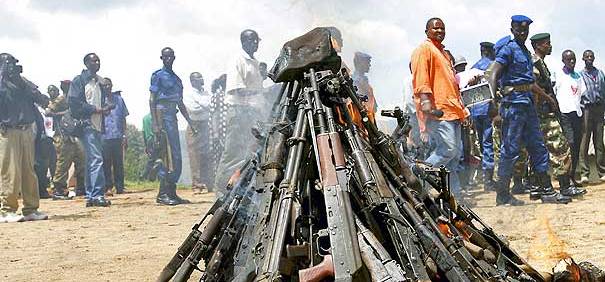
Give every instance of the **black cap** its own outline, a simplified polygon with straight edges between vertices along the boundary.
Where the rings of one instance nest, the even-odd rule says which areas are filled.
[[[494,44],[490,42],[481,42],[480,45],[481,47],[488,48],[493,48],[494,46]]]
[[[538,33],[534,35],[530,38],[530,41],[534,42],[536,41],[540,41],[545,39],[549,39],[550,38],[550,34],[548,33]]]

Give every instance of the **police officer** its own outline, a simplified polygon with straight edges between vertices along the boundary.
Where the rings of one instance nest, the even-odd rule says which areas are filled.
[[[85,164],[83,147],[76,137],[63,134],[59,125],[64,114],[68,113],[67,95],[69,90],[70,80],[61,81],[61,87],[64,92],[60,96],[58,90],[49,86],[50,103],[46,110],[45,114],[53,118],[53,126],[55,131],[54,140],[55,149],[57,153],[56,169],[52,179],[54,190],[52,196],[54,200],[67,200],[67,185],[70,166],[74,165],[75,169],[77,188],[75,194],[81,196],[85,194],[84,180],[85,178],[84,172]]]
[[[484,187],[485,191],[492,191],[495,189],[494,174],[495,162],[494,157],[493,128],[491,120],[488,115],[489,103],[483,103],[470,108],[470,111],[474,126],[477,133],[481,151],[482,158],[481,160],[482,164]],[[495,54],[493,48],[494,44],[490,42],[480,42],[480,49],[481,57],[472,67],[472,69],[477,69],[485,72],[495,59]]]
[[[572,182],[571,167],[571,153],[569,144],[564,135],[558,117],[559,111],[555,95],[552,87],[551,74],[544,60],[545,56],[550,55],[552,50],[551,42],[549,33],[537,33],[529,39],[535,52],[532,57],[534,65],[534,73],[537,85],[551,98],[543,98],[536,96],[535,102],[540,122],[540,128],[543,134],[546,146],[550,154],[550,164],[559,183],[560,187],[560,194],[571,197],[585,194],[586,190],[574,186]],[[536,191],[532,194],[541,192],[543,201],[549,198],[552,200],[554,191]]]
[[[498,170],[498,176],[496,204],[524,205],[523,201],[517,199],[510,194],[510,184],[514,162],[518,159],[522,144],[526,145],[530,158],[532,169],[535,173],[538,183],[546,189],[552,189],[548,173],[549,165],[549,155],[540,131],[538,118],[530,92],[542,90],[535,84],[531,54],[525,45],[532,20],[526,16],[516,15],[511,18],[511,31],[514,37],[507,36],[499,40],[495,45],[496,55],[495,62],[492,67],[492,75],[488,78],[494,97],[499,82],[502,87],[502,96],[500,108],[500,114],[502,118],[502,142],[500,162]]]
[[[38,211],[39,205],[39,195],[37,177],[34,171],[34,141],[33,126],[35,119],[36,104],[43,107],[48,106],[48,98],[40,93],[35,85],[20,75],[22,67],[17,64],[18,60],[8,53],[1,53],[0,58],[0,178],[4,181],[0,181],[0,222],[14,222],[30,220],[39,220],[48,219],[47,215]],[[23,199],[22,216],[17,214],[19,192]]]
[[[153,73],[151,77],[150,94],[150,110],[152,118],[152,126],[158,149],[161,144],[165,156],[163,165],[159,169],[158,175],[160,179],[160,188],[155,202],[164,205],[175,205],[189,203],[189,201],[181,198],[176,194],[176,184],[180,176],[182,168],[182,162],[179,133],[176,113],[180,111],[191,127],[192,122],[188,112],[183,102],[183,85],[181,80],[174,72],[172,68],[175,57],[174,49],[167,47],[162,49],[160,58],[163,62],[163,67]]]

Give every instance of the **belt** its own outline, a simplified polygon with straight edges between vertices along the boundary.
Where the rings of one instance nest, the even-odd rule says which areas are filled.
[[[157,101],[157,105],[162,105],[160,106],[169,107],[176,106],[179,104],[176,102],[171,101],[167,101],[159,100],[161,101]]]
[[[508,85],[503,87],[503,94],[506,95],[507,95],[513,92],[527,92],[531,91],[531,84],[522,84],[518,85]]]
[[[11,129],[26,130],[31,128],[31,124],[27,124],[25,125],[2,125],[7,129]]]

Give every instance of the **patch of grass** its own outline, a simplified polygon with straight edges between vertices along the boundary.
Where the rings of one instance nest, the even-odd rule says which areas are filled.
[[[136,191],[140,190],[153,189],[158,189],[159,187],[159,181],[131,181],[127,180],[126,182],[125,180],[125,186],[126,186],[128,190]],[[191,185],[181,184],[177,184],[177,189],[182,190],[186,190],[191,189]]]
[[[125,183],[126,189],[133,191],[145,190],[148,189],[157,189],[159,186],[159,182],[143,181],[132,181],[127,180]]]

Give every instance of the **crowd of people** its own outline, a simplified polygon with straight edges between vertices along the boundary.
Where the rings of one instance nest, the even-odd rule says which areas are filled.
[[[451,172],[451,189],[456,196],[464,198],[466,189],[479,179],[487,191],[496,191],[496,204],[523,205],[513,194],[530,193],[530,199],[551,203],[569,203],[572,198],[586,194],[585,184],[589,177],[588,152],[591,139],[595,147],[598,178],[605,182],[603,127],[605,103],[605,74],[594,66],[595,53],[589,49],[582,52],[585,68],[576,72],[576,56],[572,50],[566,50],[560,55],[564,68],[551,71],[543,59],[552,51],[550,35],[544,32],[530,37],[533,55],[526,46],[531,18],[518,15],[511,19],[511,35],[494,43],[480,42],[481,59],[468,69],[464,56],[455,57],[444,47],[445,25],[442,19],[432,17],[426,25],[427,40],[414,50],[409,65],[412,76],[404,100],[404,108],[413,126],[407,147],[414,147],[414,159],[436,166],[446,166]],[[83,61],[85,69],[73,79],[60,82],[60,88],[53,85],[47,87],[48,96],[41,93],[36,85],[22,76],[18,60],[9,53],[1,53],[0,83],[0,222],[43,220],[49,217],[38,210],[40,197],[66,201],[82,195],[86,200],[86,207],[108,207],[112,203],[107,197],[125,192],[124,175],[124,152],[127,148],[126,117],[130,115],[120,91],[114,91],[111,78],[99,76],[100,58],[94,53],[85,54]],[[205,80],[200,72],[192,72],[189,77],[191,90],[184,93],[183,82],[171,67],[176,58],[174,49],[167,47],[161,50],[162,67],[151,75],[149,113],[143,120],[143,135],[149,160],[140,178],[160,181],[156,203],[163,205],[176,205],[190,203],[176,194],[176,186],[183,168],[177,114],[181,113],[187,122],[186,141],[194,193],[215,192],[219,195],[239,176],[237,170],[254,151],[256,141],[250,133],[258,121],[266,117],[280,87],[267,79],[267,64],[258,61],[254,55],[259,47],[260,37],[256,31],[247,29],[240,33],[241,51],[226,73],[213,81],[210,92],[205,90]],[[352,76],[359,95],[374,119],[377,103],[367,75],[371,66],[371,55],[356,51]],[[482,87],[492,99],[466,106],[463,98],[468,89]],[[340,54],[343,46],[340,30],[330,27],[333,48]],[[551,170],[559,184],[559,192],[554,190],[551,181]],[[22,214],[17,213],[19,195],[23,200]],[[480,167],[482,177],[477,177],[475,167]]]
[[[550,69],[543,58],[552,52],[550,33],[538,33],[529,38],[534,52],[530,52],[526,45],[532,20],[526,16],[516,15],[511,18],[511,36],[506,36],[495,43],[487,42],[480,43],[481,58],[468,71],[466,59],[462,56],[455,57],[444,47],[445,25],[442,19],[432,18],[426,24],[427,39],[413,52],[410,68],[413,77],[404,100],[406,112],[417,119],[413,124],[417,124],[418,132],[410,136],[410,146],[424,148],[425,156],[416,156],[435,166],[445,165],[451,172],[451,189],[462,200],[466,194],[464,190],[473,185],[475,173],[472,168],[480,166],[482,174],[478,182],[482,182],[486,191],[496,191],[496,204],[524,205],[523,201],[516,198],[512,194],[530,193],[530,200],[540,200],[545,203],[568,203],[588,192],[582,186],[588,183],[589,170],[588,145],[594,144],[598,179],[605,182],[603,135],[605,100],[605,81],[602,71],[594,66],[595,54],[590,48],[582,52],[585,67],[577,72],[575,51],[566,50],[561,53],[562,69]],[[482,87],[486,99],[482,102],[466,106],[463,101],[465,96]],[[558,181],[560,191],[554,191],[550,172]]]

